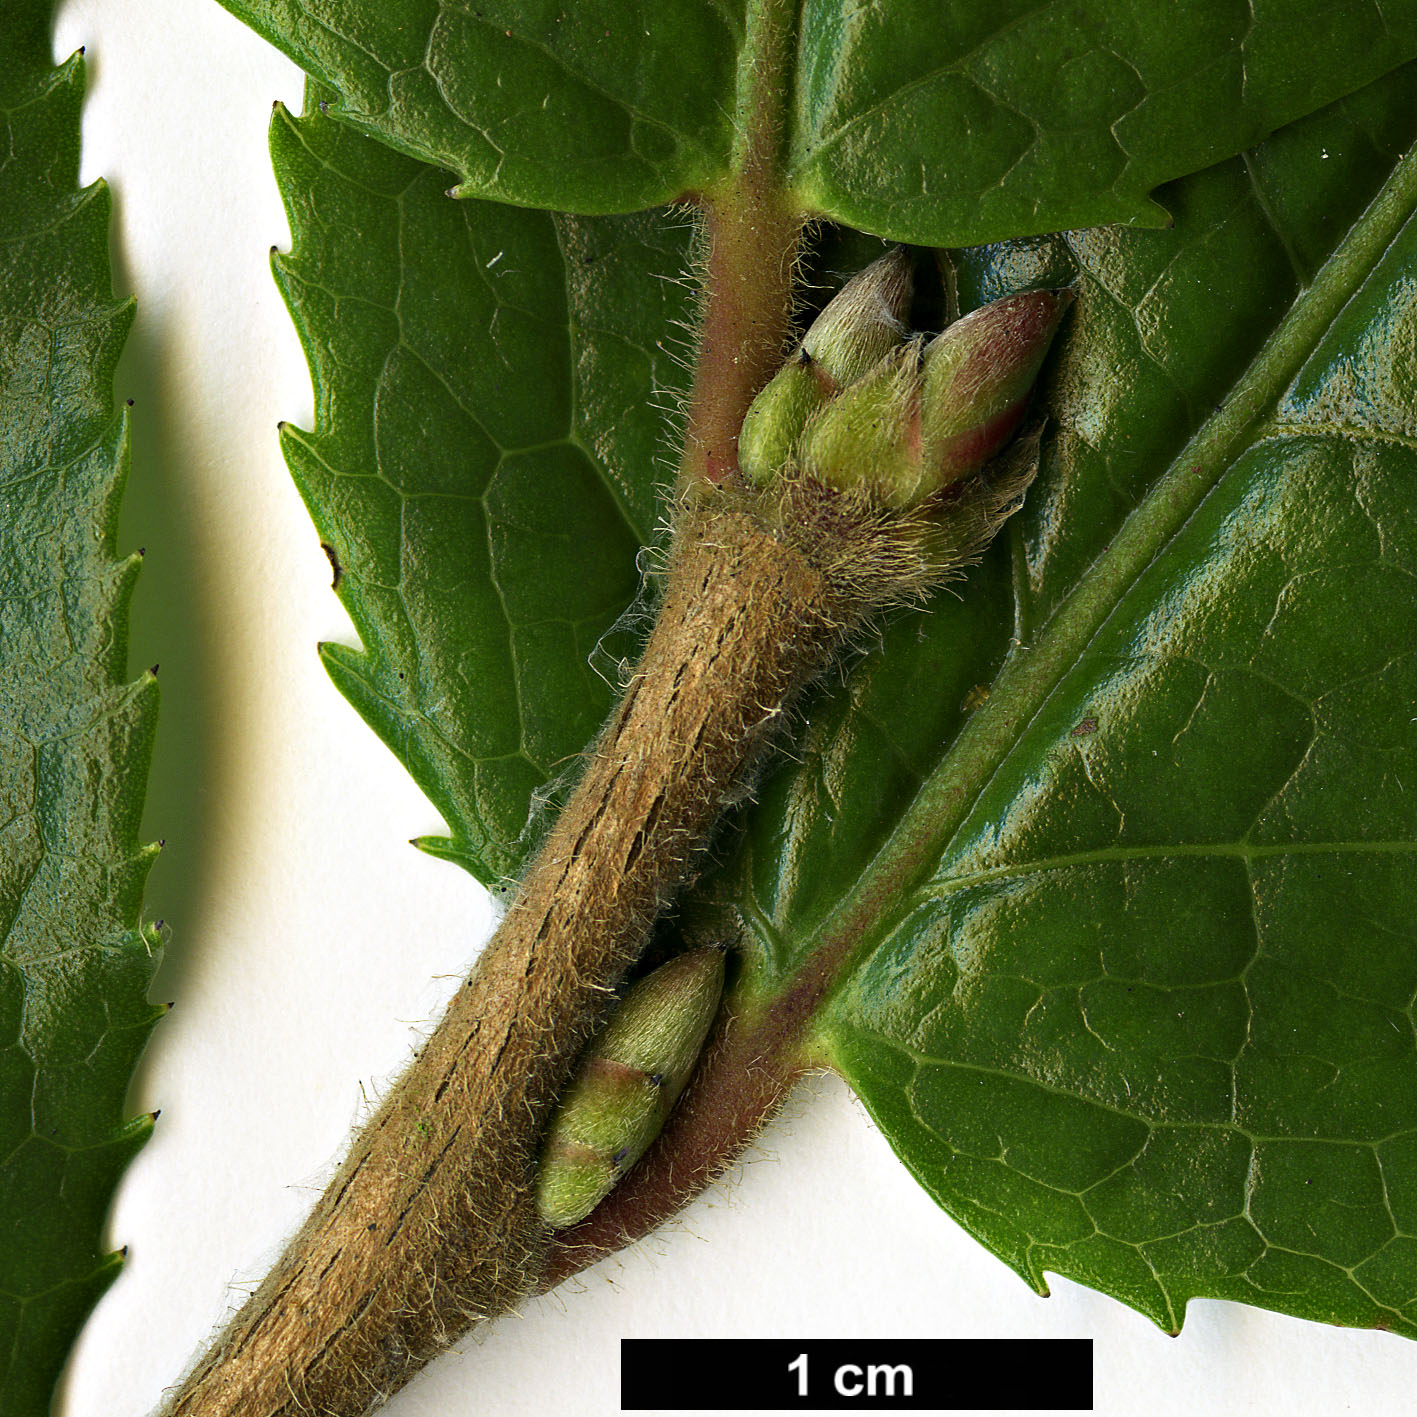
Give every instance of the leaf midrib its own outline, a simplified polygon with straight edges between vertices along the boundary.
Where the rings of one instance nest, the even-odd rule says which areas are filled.
[[[949,876],[923,885],[911,900],[911,907],[929,899],[942,899],[975,886],[1099,864],[1182,858],[1227,858],[1247,861],[1294,855],[1333,855],[1354,853],[1400,855],[1417,853],[1417,842],[1377,840],[1330,840],[1253,844],[1243,842],[1211,842],[1158,845],[1112,846],[1020,861]]]
[[[1417,208],[1417,148],[1400,159],[1386,183],[1293,304],[1220,407],[1185,445],[1047,622],[1033,647],[1009,655],[986,702],[974,713],[854,885],[814,933],[803,957],[837,961],[833,994],[851,977],[853,963],[872,952],[883,931],[905,914],[928,872],[937,867],[991,782],[1010,759],[1029,726],[1135,584],[1229,472],[1244,442],[1279,398]]]

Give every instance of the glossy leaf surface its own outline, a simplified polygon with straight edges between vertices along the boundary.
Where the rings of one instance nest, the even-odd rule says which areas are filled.
[[[276,260],[277,276],[310,356],[318,394],[315,431],[284,430],[286,456],[335,566],[337,591],[359,630],[364,649],[325,645],[324,660],[336,683],[406,764],[447,820],[451,836],[419,844],[459,860],[490,885],[515,872],[529,843],[528,813],[610,712],[615,665],[592,659],[599,641],[636,593],[638,549],[656,530],[665,414],[685,376],[675,323],[687,317],[689,295],[680,283],[688,231],[658,215],[581,219],[447,198],[446,176],[317,117],[296,120],[281,111],[272,128],[273,154],[296,240],[293,254]]]
[[[392,6],[370,0],[222,0],[227,7],[340,94],[330,110],[383,141],[462,175],[464,193],[530,206],[594,213],[641,209],[714,186],[735,163],[735,141],[758,121],[747,90],[769,61],[764,36],[777,25],[796,26],[776,100],[785,103],[783,179],[811,211],[890,239],[925,244],[964,244],[1106,222],[1163,224],[1166,216],[1147,196],[1153,187],[1245,149],[1276,128],[1361,87],[1417,53],[1417,6],[1410,0],[1290,0],[1253,7],[1227,0],[1195,0],[1159,15],[1148,0],[967,0],[944,7],[901,0],[866,6],[835,0],[807,0],[797,16],[786,0],[680,0],[652,5],[615,0],[579,5],[424,0]]]
[[[113,409],[113,369],[132,318],[132,304],[113,300],[108,263],[109,198],[102,185],[77,189],[82,58],[52,69],[49,53],[50,4],[22,0],[0,12],[0,126],[0,550],[0,987],[0,1408],[10,1417],[41,1417],[77,1327],[119,1270],[120,1256],[101,1252],[101,1229],[117,1177],[152,1128],[148,1117],[124,1121],[124,1096],[136,1058],[157,1013],[144,997],[156,960],[156,935],[140,925],[141,894],[152,854],[136,838],[157,705],[152,676],[125,684],[127,607],[139,561],[114,554],[115,523],[126,466],[126,420]]]
[[[1172,231],[1094,230],[959,253],[958,290],[966,307],[1014,289],[1075,282],[1080,297],[1049,376],[1044,467],[1026,508],[965,589],[887,627],[881,648],[808,706],[805,740],[762,787],[736,854],[709,889],[737,900],[751,936],[744,992],[770,1002],[814,955],[844,969],[816,1032],[817,1047],[847,1074],[915,1173],[962,1222],[1035,1283],[1046,1268],[1079,1277],[1174,1327],[1193,1294],[1238,1297],[1312,1317],[1414,1330],[1405,1149],[1411,1147],[1410,894],[1401,865],[1410,843],[1411,572],[1412,278],[1411,71],[1405,71],[1163,191]],[[292,461],[319,520],[359,481],[381,484],[377,421],[408,427],[437,407],[382,379],[399,352],[315,311],[313,289],[347,309],[412,307],[358,251],[303,223],[297,177],[320,196],[310,207],[377,230],[391,190],[446,182],[384,153],[317,116],[290,128],[315,166],[276,139],[298,244],[282,274],[315,361],[328,472],[318,481],[295,434]],[[442,734],[450,762],[463,748],[448,670],[431,671],[416,711],[388,675],[411,672],[416,636],[396,644],[401,522],[350,499],[336,550],[362,632],[389,634],[360,670],[380,691],[355,700],[426,784],[465,816],[448,851],[487,873],[517,858],[534,770],[508,786],[501,859],[492,860],[494,815],[422,746]],[[430,548],[421,579],[488,605],[486,561],[453,562]],[[595,221],[573,229],[623,233],[627,268],[650,271],[666,251],[654,227]],[[573,753],[584,702],[551,680],[538,708]],[[669,334],[636,300],[664,282],[622,287],[620,311],[645,353]],[[586,483],[649,488],[587,430]],[[594,584],[604,542],[568,535],[557,564]],[[519,237],[544,260],[573,249],[531,225]],[[547,340],[521,374],[566,366],[565,344]],[[567,321],[582,333],[577,362],[602,357],[594,321]],[[455,418],[403,442],[437,453]],[[481,290],[498,243],[479,250],[466,286]],[[495,619],[466,616],[459,631],[469,648]],[[531,312],[548,327],[565,318],[550,296]],[[523,447],[494,437],[484,470]],[[446,260],[435,272],[440,301],[455,299]],[[431,644],[457,617],[432,615],[424,632]],[[618,595],[623,606],[636,579],[626,560]],[[318,256],[320,279],[297,279]]]
[[[1416,1137],[1410,854],[1417,835],[1417,736],[1407,707],[1417,696],[1416,372],[1407,353],[1417,315],[1417,201],[1403,84],[1392,82],[1178,191],[1178,227],[1169,234],[1080,234],[1026,259],[1077,268],[1079,322],[1050,399],[1059,428],[1015,547],[1015,611],[1034,641],[1005,660],[985,706],[921,783],[895,842],[908,853],[895,894],[852,947],[859,964],[823,1022],[821,1040],[920,1180],[969,1228],[1041,1289],[1048,1269],[1114,1293],[1173,1330],[1193,1295],[1237,1298],[1310,1317],[1417,1333],[1410,1175]],[[830,938],[860,902],[832,893],[826,864],[784,819],[754,828],[801,867],[769,876],[777,939],[794,933],[797,899],[833,901],[800,949]],[[1393,172],[1384,201],[1354,226],[1316,275],[1314,212],[1331,219],[1360,167]],[[969,267],[986,287],[1019,252],[980,252]],[[873,731],[846,718],[824,754]],[[1322,165],[1340,150],[1348,157],[1341,178]]]

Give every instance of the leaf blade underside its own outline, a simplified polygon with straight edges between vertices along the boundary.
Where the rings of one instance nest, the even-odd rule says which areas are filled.
[[[102,184],[78,189],[79,115],[85,79],[80,55],[53,69],[49,55],[50,4],[27,1],[0,15],[0,118],[7,136],[0,170],[0,612],[0,943],[0,1408],[19,1417],[43,1414],[78,1327],[120,1269],[121,1255],[103,1253],[100,1233],[117,1178],[152,1129],[149,1116],[126,1121],[123,1101],[136,1059],[160,1010],[145,1001],[159,942],[140,920],[143,884],[155,849],[139,845],[138,828],[156,713],[156,683],[150,674],[126,683],[127,610],[140,558],[117,556],[113,543],[127,456],[127,418],[113,408],[113,371],[133,314],[131,302],[113,299],[108,259],[109,197]]]
[[[591,666],[596,647],[638,591],[637,555],[661,518],[664,410],[679,397],[686,372],[670,340],[689,312],[689,294],[678,280],[690,231],[656,216],[576,218],[446,197],[446,174],[384,149],[319,116],[295,119],[281,110],[272,122],[272,153],[295,238],[291,255],[274,257],[276,276],[310,357],[318,404],[315,431],[282,430],[287,461],[339,574],[335,586],[359,633],[363,649],[327,644],[321,654],[336,684],[406,765],[448,822],[450,836],[419,842],[495,886],[516,873],[535,835],[534,813],[609,712],[616,665]],[[448,275],[464,266],[475,275],[461,286]]]
[[[1166,188],[1159,198],[1176,219],[1172,231],[1081,231],[1057,239],[1017,240],[957,256],[960,295],[966,307],[1011,289],[1076,282],[1081,294],[1063,348],[1050,373],[1044,402],[1051,419],[1039,482],[1009,533],[971,574],[962,601],[941,596],[924,615],[903,616],[884,630],[882,648],[855,666],[850,677],[814,694],[804,741],[793,748],[796,760],[770,772],[746,818],[746,833],[708,891],[731,899],[742,913],[750,940],[739,999],[766,1006],[796,978],[816,946],[831,945],[847,967],[818,1030],[818,1046],[862,1093],[884,1130],[939,1200],[987,1243],[1037,1284],[1044,1268],[1070,1273],[1123,1299],[1170,1327],[1178,1324],[1187,1298],[1203,1293],[1239,1298],[1311,1317],[1412,1328],[1407,1305],[1389,1301],[1412,1271],[1405,1233],[1395,1219],[1391,1235],[1332,1225],[1345,1186],[1372,1197],[1372,1165],[1360,1175],[1333,1162],[1309,1176],[1293,1160],[1317,1122],[1298,1114],[1262,1134],[1271,1150],[1246,1157],[1242,1190],[1253,1174],[1268,1178],[1249,1187],[1261,1214],[1237,1228],[1231,1202],[1237,1169],[1236,1134],[1210,1119],[1199,1095],[1213,1084],[1220,1059],[1202,1053],[1199,1062],[1182,1058],[1169,1079],[1191,1102],[1170,1102],[1180,1121],[1166,1128],[1128,1114],[1121,1142],[1104,1134],[1077,1163],[1110,1168],[1109,1178],[1133,1167],[1129,1190],[1117,1181],[1106,1196],[1107,1222],[1119,1233],[1082,1245],[1075,1216],[1049,1214],[1043,1201],[1066,1192],[1065,1177],[1049,1177],[1052,1188],[1002,1164],[986,1175],[1003,1218],[986,1224],[990,1205],[968,1189],[969,1149],[951,1140],[950,1126],[979,1128],[1015,1114],[1029,1166],[1041,1166],[1042,1134],[1029,1108],[1011,1100],[1038,1085],[1018,1058],[992,1072],[996,1088],[972,1106],[954,1094],[939,1102],[938,1131],[921,1125],[911,1112],[912,1080],[900,1058],[961,1056],[954,1071],[967,1072],[972,1049],[1017,1047],[1023,1028],[1014,998],[1003,992],[993,1006],[996,1039],[982,1036],[947,1011],[959,955],[979,954],[987,981],[1006,971],[988,969],[989,951],[1003,949],[982,905],[969,917],[970,945],[963,925],[952,934],[935,920],[945,902],[973,890],[1004,897],[1014,869],[1040,858],[1014,850],[980,865],[988,820],[1044,829],[1023,807],[1035,797],[1046,797],[1065,827],[1068,803],[1087,802],[1098,811],[1071,824],[1079,831],[1116,831],[1120,813],[1098,808],[1123,790],[1106,778],[1111,798],[1087,778],[1085,753],[1095,753],[1094,775],[1123,763],[1157,812],[1231,813],[1229,836],[1212,831],[1180,842],[1185,861],[1207,861],[1218,840],[1232,866],[1244,837],[1232,820],[1241,807],[1253,808],[1229,762],[1212,791],[1182,790],[1197,759],[1165,760],[1168,774],[1134,766],[1162,731],[1147,714],[1183,701],[1187,712],[1169,731],[1218,754],[1226,730],[1249,733],[1253,742],[1241,766],[1253,776],[1280,771],[1298,742],[1290,697],[1260,698],[1256,712],[1190,682],[1147,697],[1145,676],[1110,641],[1079,630],[1078,649],[1046,680],[1029,681],[1030,655],[1013,642],[1037,648],[1055,626],[1074,616],[1078,594],[1093,597],[1091,613],[1116,638],[1130,610],[1148,596],[1170,610],[1178,634],[1195,614],[1191,585],[1176,567],[1205,567],[1216,585],[1279,609],[1271,583],[1233,581],[1253,556],[1244,535],[1258,484],[1269,478],[1287,483],[1282,515],[1265,522],[1324,546],[1302,520],[1321,511],[1351,540],[1361,531],[1356,500],[1340,506],[1300,495],[1306,475],[1321,488],[1333,458],[1376,444],[1379,435],[1397,448],[1389,423],[1406,417],[1372,392],[1381,351],[1404,348],[1403,299],[1380,300],[1368,279],[1385,242],[1362,254],[1354,243],[1367,204],[1396,170],[1414,135],[1406,95],[1413,78],[1408,69],[1283,130],[1261,146]],[[1254,918],[1232,884],[1187,901],[1181,888],[1155,895],[1129,913],[1094,890],[1088,906],[1117,929],[1117,938],[1160,977],[1138,975],[1130,987],[1147,989],[1132,1018],[1108,996],[1111,1050],[1127,1045],[1138,1052],[1132,1066],[1105,1074],[1093,1059],[1055,1093],[1067,1115],[1052,1118],[1047,1136],[1085,1114],[1121,1115],[1103,1087],[1133,1085],[1163,1047],[1177,1052],[1175,1026],[1167,1033],[1153,996],[1184,987],[1198,991],[1194,1022],[1201,1048],[1236,1047],[1236,1018],[1222,928],[1205,933],[1211,921]],[[1065,971],[1081,947],[1067,944],[1069,930],[1086,935],[1088,918],[1078,902],[1063,896],[1049,903],[1049,923],[1035,918],[1031,929],[1051,947],[1047,967]],[[1210,973],[1196,983],[1171,984],[1163,971],[1179,967],[1146,946],[1165,925],[1164,908],[1176,912],[1173,930]],[[1288,999],[1300,998],[1295,1016],[1312,1020],[1315,1010],[1294,982],[1311,962],[1274,976],[1289,982],[1267,986],[1259,1031],[1282,1029]],[[505,837],[502,858],[465,828],[460,839],[474,844],[446,851],[487,876],[514,865],[526,835]],[[416,771],[431,775],[398,734],[423,731],[391,692],[384,736]],[[1401,688],[1390,687],[1378,708],[1348,704],[1346,721],[1383,732]],[[988,724],[999,740],[987,752],[971,750],[975,784],[954,782],[961,744],[984,734]],[[1294,472],[1287,457],[1275,467],[1260,450],[1278,441],[1288,450],[1318,446],[1319,472],[1301,457]],[[1154,546],[1124,575],[1112,544],[1154,534]],[[1142,1247],[1191,1230],[1199,1237],[1191,1247],[1142,1263]],[[440,734],[463,732],[436,693],[419,711]],[[1304,1229],[1327,1236],[1332,1255],[1304,1261],[1293,1237]],[[1295,1091],[1295,1055],[1272,1066],[1272,1094]],[[1372,1097],[1354,1101],[1346,1126],[1373,1131]],[[1188,447],[1210,450],[1190,493],[1183,456]],[[1328,1137],[1346,1160],[1376,1145],[1368,1138]],[[1322,606],[1308,602],[1300,619],[1313,627],[1342,603],[1332,595]],[[348,577],[361,564],[358,538],[348,538],[338,555]],[[1325,801],[1344,798],[1348,780],[1335,769],[1318,795]],[[351,194],[362,184],[351,138],[342,180]],[[1045,775],[1060,753],[1076,772],[1060,786]],[[352,386],[344,394],[345,416],[356,421],[368,418]],[[955,826],[919,830],[924,803]],[[1261,685],[1263,676],[1225,662],[1224,677]],[[1157,1143],[1124,1151],[1143,1131],[1192,1144]],[[1172,1232],[1155,1229],[1174,1222],[1172,1191],[1190,1207]],[[1344,637],[1329,634],[1315,652],[1330,656],[1344,649]],[[1335,693],[1339,685],[1316,682],[1306,690],[1314,703]],[[1399,1023],[1393,993],[1379,1011],[1378,1024]],[[1394,1181],[1385,1196],[1392,1213],[1408,1214]],[[299,120],[305,133],[334,132],[328,119]],[[1382,902],[1397,899],[1398,880],[1372,887]],[[1343,338],[1326,333],[1338,318],[1360,322]],[[639,237],[648,253],[664,250],[647,226]],[[1333,307],[1323,306],[1312,292],[1327,279]],[[505,813],[509,833],[523,832],[519,809]],[[1127,987],[1120,964],[1102,982]],[[635,580],[627,565],[621,593],[627,603]],[[1172,516],[1165,503],[1176,492],[1185,506]],[[1264,844],[1276,860],[1285,855],[1278,840]],[[1394,975],[1383,987],[1400,991],[1406,977]],[[923,1047],[898,1042],[923,1030]],[[879,868],[893,858],[897,875],[889,880]],[[1309,835],[1306,848],[1339,838]],[[1146,818],[1134,804],[1129,815],[1134,827]],[[1374,1031],[1368,1018],[1358,1032],[1370,1041]],[[1333,277],[1335,257],[1352,268]],[[612,449],[602,456],[608,469],[620,456]],[[1263,1253],[1253,1254],[1254,1236],[1263,1234]],[[1360,318],[1365,298],[1379,310]],[[1322,427],[1289,428],[1321,417]],[[552,246],[543,232],[538,249],[549,254]],[[1069,986],[1078,999],[1088,978]],[[370,165],[385,160],[367,145]],[[1136,611],[1133,640],[1146,618]],[[568,753],[581,746],[567,730]],[[1375,421],[1372,429],[1352,421],[1360,416]],[[1370,575],[1374,557],[1357,563]],[[297,265],[304,235],[297,226]],[[443,179],[428,177],[430,195]],[[363,398],[380,385],[369,378]],[[1389,539],[1412,531],[1394,526]],[[1330,899],[1323,919],[1339,910]],[[650,278],[632,290],[654,289]],[[293,162],[282,180],[295,181]],[[1411,752],[1405,739],[1392,751]],[[614,617],[607,602],[603,624]]]
[[[806,211],[894,240],[931,245],[964,245],[1106,222],[1163,225],[1167,215],[1148,196],[1158,185],[1220,161],[1417,56],[1417,3],[1292,0],[1258,9],[1230,0],[1195,0],[1158,20],[1148,0],[969,0],[946,8],[898,0],[868,6],[809,0],[801,8],[793,102],[782,157],[785,184]],[[229,9],[338,94],[329,111],[403,152],[461,174],[463,195],[592,214],[638,210],[715,188],[735,165],[735,127],[748,128],[755,17],[785,10],[786,0],[680,0],[670,4],[619,0],[569,7],[551,0],[481,0],[476,9],[450,0],[421,0],[392,9],[360,0],[221,0]]]

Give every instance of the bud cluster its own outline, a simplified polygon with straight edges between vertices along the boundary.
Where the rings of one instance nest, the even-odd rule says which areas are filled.
[[[1036,377],[1072,296],[1070,291],[1034,291],[1005,297],[971,312],[931,340],[906,330],[912,288],[910,258],[899,246],[851,279],[810,327],[797,352],[760,393],[745,418],[739,440],[739,466],[749,482],[761,488],[792,468],[838,491],[862,491],[875,505],[901,510],[917,506],[988,462],[1010,439],[1024,416]]]

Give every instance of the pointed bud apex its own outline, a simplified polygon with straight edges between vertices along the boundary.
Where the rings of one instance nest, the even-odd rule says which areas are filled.
[[[537,1207],[543,1221],[554,1229],[570,1226],[586,1216],[640,1157],[658,1133],[692,1071],[719,1004],[724,972],[724,952],[709,947],[680,955],[631,986],[587,1051],[546,1133],[536,1185]]]
[[[738,464],[745,478],[753,485],[763,486],[782,471],[788,462],[807,420],[831,395],[826,383],[810,360],[800,354],[780,370],[756,398],[744,420],[738,442]]]
[[[923,429],[926,462],[931,466],[935,491],[984,465],[1011,439],[1026,409],[1032,388],[1061,319],[1073,298],[1071,290],[1031,292],[999,299],[963,317],[929,344],[924,358]]]
[[[1047,350],[1072,296],[1064,292],[1032,292],[991,303],[960,320],[923,348],[917,336],[815,414],[800,437],[797,460],[804,473],[837,490],[860,489],[879,505],[897,509],[914,507],[992,459],[1016,432]]]
[[[854,276],[831,301],[813,323],[802,342],[802,352],[827,375],[837,388],[844,388],[870,371],[896,346],[904,340],[913,284],[911,260],[905,248],[899,245]]]
[[[925,344],[918,336],[896,349],[824,408],[803,433],[797,459],[803,471],[821,483],[842,491],[860,488],[885,505],[906,506],[918,499],[914,494],[922,479],[921,397],[920,362]]]
[[[760,392],[745,417],[739,437],[737,462],[749,483],[762,487],[786,468],[808,419],[838,392],[868,372],[903,340],[914,278],[909,257],[904,247],[897,247],[852,278],[814,321],[796,354]]]

